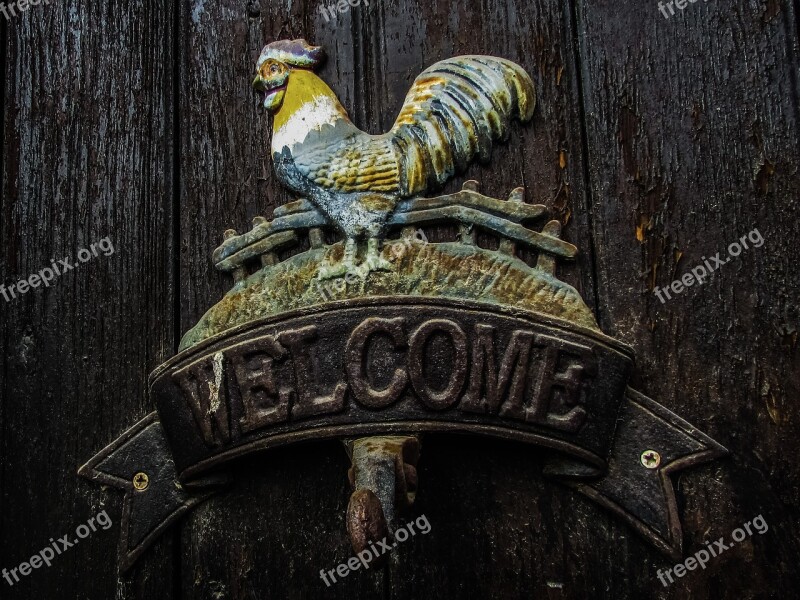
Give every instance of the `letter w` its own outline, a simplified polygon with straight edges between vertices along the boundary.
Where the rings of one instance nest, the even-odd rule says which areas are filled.
[[[206,357],[178,371],[173,375],[173,379],[181,388],[203,438],[208,446],[218,446],[230,442],[230,426],[224,379],[223,354],[219,352],[211,356]]]

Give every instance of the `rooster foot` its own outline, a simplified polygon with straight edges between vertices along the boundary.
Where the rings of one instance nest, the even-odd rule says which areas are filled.
[[[359,274],[361,278],[365,278],[370,273],[374,271],[383,271],[385,272],[394,270],[393,264],[380,256],[376,255],[374,256],[368,256],[358,268]]]
[[[334,279],[345,276],[352,268],[342,261],[337,263],[328,263],[320,266],[318,272],[318,279],[323,280]]]
[[[378,239],[369,237],[368,242],[366,255],[362,264],[358,267],[360,276],[364,279],[371,271],[393,271],[394,268],[391,262],[382,257],[378,248]]]
[[[357,271],[355,264],[356,248],[356,243],[354,239],[347,239],[345,243],[344,256],[340,262],[336,263],[329,262],[320,266],[318,273],[318,279],[322,280],[338,278]]]

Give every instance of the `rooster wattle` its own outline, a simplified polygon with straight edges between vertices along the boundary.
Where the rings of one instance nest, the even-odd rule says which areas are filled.
[[[282,183],[312,203],[346,238],[344,259],[338,264],[326,264],[319,274],[323,278],[342,276],[355,267],[358,239],[368,239],[363,270],[390,270],[390,264],[379,255],[379,244],[385,223],[399,200],[414,197],[439,187],[458,172],[463,171],[475,157],[488,162],[493,141],[506,139],[512,118],[527,122],[534,112],[535,94],[532,80],[522,67],[508,60],[486,56],[459,56],[435,63],[416,78],[392,129],[383,135],[369,135],[356,127],[330,87],[313,72],[324,61],[324,50],[303,40],[273,42],[263,49],[256,66],[255,88],[264,94],[264,105],[274,116],[271,150],[276,174]]]

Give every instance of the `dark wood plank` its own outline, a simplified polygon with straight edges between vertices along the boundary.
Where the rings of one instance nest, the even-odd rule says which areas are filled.
[[[588,138],[593,228],[590,232],[597,251],[599,314],[603,328],[634,346],[639,356],[637,386],[730,448],[731,459],[681,475],[679,483],[686,553],[691,554],[762,513],[771,529],[764,535],[756,535],[664,590],[655,572],[673,565],[652,552],[615,553],[615,562],[626,567],[604,578],[617,597],[638,597],[631,583],[672,598],[765,598],[798,586],[798,469],[797,465],[800,367],[797,343],[799,268],[792,255],[799,236],[797,200],[800,190],[798,128],[798,47],[796,6],[792,2],[691,4],[667,19],[653,2],[588,2],[576,1]],[[763,247],[747,250],[719,269],[703,286],[695,285],[662,304],[653,293],[654,284],[662,288],[711,257],[756,228],[764,238]],[[614,527],[600,545],[607,548],[624,529]]]
[[[201,315],[231,287],[231,279],[213,270],[210,253],[221,242],[224,229],[249,230],[253,216],[271,216],[273,209],[292,198],[275,179],[269,152],[270,124],[251,85],[255,63],[263,45],[276,39],[303,37],[326,47],[329,57],[322,74],[347,106],[354,105],[356,79],[363,77],[354,58],[349,15],[327,25],[316,3],[250,2],[228,0],[212,3],[198,0],[186,3],[181,15],[182,60],[181,65],[181,239],[181,316],[182,332],[195,324]],[[246,599],[273,597],[306,598],[322,594],[336,598],[383,596],[381,581],[353,578],[327,590],[318,571],[334,568],[352,555],[343,519],[348,499],[347,459],[341,443],[300,445],[247,460],[236,468],[238,485],[195,511],[183,527],[183,597]]]
[[[567,225],[586,228],[576,72],[568,16],[556,1],[537,6],[496,4],[486,17],[480,7],[444,4],[383,2],[351,10],[328,22],[310,7],[262,5],[248,28],[243,7],[231,4],[213,8],[198,2],[184,18],[187,53],[181,87],[188,92],[181,104],[184,235],[192,254],[183,260],[182,326],[187,329],[230,284],[212,272],[206,254],[226,227],[248,228],[249,219],[286,200],[286,192],[275,182],[268,157],[268,124],[247,86],[254,60],[264,40],[301,35],[326,46],[331,59],[322,74],[350,110],[356,125],[374,133],[390,127],[415,76],[434,61],[465,53],[498,54],[518,61],[528,68],[536,80],[541,100],[534,125],[515,129],[508,147],[498,147],[492,166],[476,166],[449,186],[452,191],[470,176],[482,180],[486,192],[502,197],[518,184],[529,185],[529,200],[549,204]],[[595,519],[608,519],[601,511],[541,478],[531,450],[456,438],[451,444],[431,440],[430,456],[423,459],[423,476],[433,483],[431,491],[422,493],[419,508],[440,516],[435,552],[406,556],[391,567],[392,596],[431,595],[446,588],[482,596],[546,590],[564,574],[554,567],[548,572],[529,571],[520,576],[507,568],[494,577],[489,575],[507,563],[541,564],[576,531],[588,530]],[[184,591],[190,598],[221,594],[235,598],[278,594],[299,597],[322,592],[339,596],[380,593],[383,575],[359,573],[327,591],[319,579],[319,568],[331,568],[350,557],[342,519],[348,493],[343,480],[346,462],[335,444],[285,450],[290,469],[271,453],[245,464],[261,466],[257,481],[242,480],[236,488],[198,511],[184,530],[184,544],[191,549],[184,566]],[[549,527],[548,545],[539,545],[540,531],[512,525],[525,552],[503,542],[504,521],[529,523],[532,515]],[[563,274],[593,298],[589,246],[579,264],[563,268]],[[493,497],[504,495],[514,512],[497,512]],[[469,450],[483,458],[463,465],[459,458]],[[500,544],[499,552],[486,561],[486,544]],[[547,510],[537,513],[535,503],[539,496],[547,496]],[[265,34],[251,24],[257,18],[270,27]],[[287,563],[286,552],[290,547],[296,555]],[[567,229],[567,237],[576,236],[577,227]],[[583,538],[583,547],[591,546],[591,538]],[[486,483],[474,490],[476,479]]]
[[[579,288],[589,304],[593,304],[592,248],[584,237],[589,225],[584,186],[578,76],[569,8],[560,2],[495,2],[481,3],[427,2],[380,2],[365,20],[362,34],[371,70],[364,95],[376,109],[366,124],[372,131],[390,127],[415,76],[434,61],[461,54],[487,54],[505,57],[522,64],[535,80],[539,102],[532,125],[514,127],[508,144],[496,146],[491,164],[474,166],[447,186],[446,191],[456,191],[465,179],[478,179],[487,195],[503,198],[515,185],[527,186],[527,201],[546,204],[566,227],[564,236],[581,248],[578,263],[561,265],[559,276]],[[414,511],[406,518],[427,515],[433,531],[399,547],[392,561],[390,586],[393,598],[430,597],[446,592],[448,597],[469,598],[560,597],[564,585],[568,590],[581,570],[568,557],[597,555],[598,564],[605,564],[605,550],[594,547],[611,517],[565,488],[543,479],[540,472],[541,453],[525,446],[480,439],[432,435],[424,438],[420,470],[420,490]],[[602,578],[580,575],[588,585],[602,591]],[[440,229],[430,235],[435,241],[449,234]]]
[[[76,528],[105,509],[113,521],[111,529],[98,531],[13,587],[0,580],[2,598],[172,598],[172,541],[168,535],[124,582],[118,582],[116,558],[122,499],[116,491],[103,489],[77,478],[77,467],[152,409],[145,392],[148,372],[174,351],[174,311],[172,213],[172,23],[170,2],[158,0],[137,3],[103,2],[90,3],[75,1],[36,5],[8,23],[7,60],[5,64],[2,211],[0,226],[0,277],[7,286],[50,265],[52,258],[76,258],[78,251],[109,237],[116,253],[98,256],[53,281],[49,288],[36,288],[7,303],[0,297],[0,337],[4,348],[0,384],[2,479],[0,522],[0,565],[11,569],[66,533],[74,540]]]

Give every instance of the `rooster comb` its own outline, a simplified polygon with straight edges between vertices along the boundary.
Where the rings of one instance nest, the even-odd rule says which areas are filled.
[[[258,65],[269,59],[273,59],[294,66],[306,68],[314,68],[322,63],[326,57],[322,46],[312,46],[304,39],[296,39],[294,40],[281,40],[273,42],[265,46],[262,51],[258,61]]]

